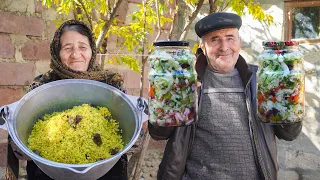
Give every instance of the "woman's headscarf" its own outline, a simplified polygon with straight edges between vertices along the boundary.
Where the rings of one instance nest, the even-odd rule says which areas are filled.
[[[50,66],[52,69],[50,77],[54,77],[58,76],[59,79],[87,79],[101,81],[111,85],[115,87],[120,88],[123,83],[123,77],[117,73],[106,70],[101,70],[98,66],[94,64],[96,58],[97,50],[95,44],[95,40],[91,30],[86,24],[80,21],[74,20],[68,20],[61,25],[56,31],[50,46],[51,57],[51,61]],[[60,39],[62,35],[64,27],[68,25],[78,25],[83,26],[83,28],[89,36],[88,38],[92,51],[92,56],[89,63],[88,70],[86,71],[75,71],[63,64],[60,58],[60,52],[61,46]]]

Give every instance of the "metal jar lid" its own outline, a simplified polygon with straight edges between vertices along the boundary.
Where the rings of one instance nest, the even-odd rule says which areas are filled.
[[[154,42],[153,45],[156,46],[189,46],[189,42],[187,41],[156,41],[158,42]]]
[[[299,42],[295,41],[263,41],[262,44],[264,47],[271,47],[277,49],[281,49],[286,46],[294,46],[299,45]]]

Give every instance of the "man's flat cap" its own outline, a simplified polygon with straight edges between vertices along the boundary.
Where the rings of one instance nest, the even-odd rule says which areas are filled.
[[[218,13],[214,13],[207,16],[198,21],[195,25],[195,29],[196,33],[200,38],[204,35],[210,32],[217,30],[229,28],[235,28],[240,29],[242,22],[241,17],[236,14],[232,13],[222,12],[216,12]]]

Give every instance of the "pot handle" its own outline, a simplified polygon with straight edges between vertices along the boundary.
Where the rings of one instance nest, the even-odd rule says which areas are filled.
[[[140,116],[142,124],[145,120],[149,119],[144,117],[149,115],[148,112],[148,105],[145,100],[141,97],[140,96],[137,100],[137,106],[136,106],[139,111],[140,111],[141,115]]]
[[[4,107],[0,107],[0,125],[1,125],[5,124],[9,116],[9,107],[7,106],[2,106]]]
[[[142,123],[148,120],[148,107],[147,100],[144,98],[139,96],[135,96],[129,95],[126,94],[125,96],[134,104],[136,105],[136,108],[140,114],[138,115],[141,117],[139,117],[141,121],[140,122]]]
[[[6,122],[8,121],[10,115],[9,111],[9,107],[8,106],[4,106],[0,108],[0,128],[7,131],[7,126]]]
[[[0,107],[0,129],[2,129],[7,130],[7,129],[10,124],[10,118],[15,109],[17,104],[18,104],[19,101],[15,102],[11,104]]]

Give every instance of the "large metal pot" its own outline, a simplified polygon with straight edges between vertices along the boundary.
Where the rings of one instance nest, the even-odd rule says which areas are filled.
[[[59,179],[68,180],[66,179],[87,180],[98,179],[110,170],[124,153],[130,149],[138,138],[142,126],[142,122],[140,118],[141,112],[130,100],[126,95],[117,89],[104,83],[90,80],[76,79],[70,79],[51,82],[43,85],[29,92],[18,101],[9,105],[1,107],[0,110],[3,119],[5,119],[9,133],[11,137],[18,147],[36,163],[40,169],[44,171],[47,175],[54,179]],[[112,115],[119,123],[120,127],[123,131],[123,139],[125,148],[112,157],[98,162],[87,164],[66,164],[54,162],[43,158],[34,153],[27,148],[27,140],[36,121],[46,113],[51,113],[55,111],[60,111],[71,108],[76,105],[80,105],[85,103],[107,107],[110,111]]]

